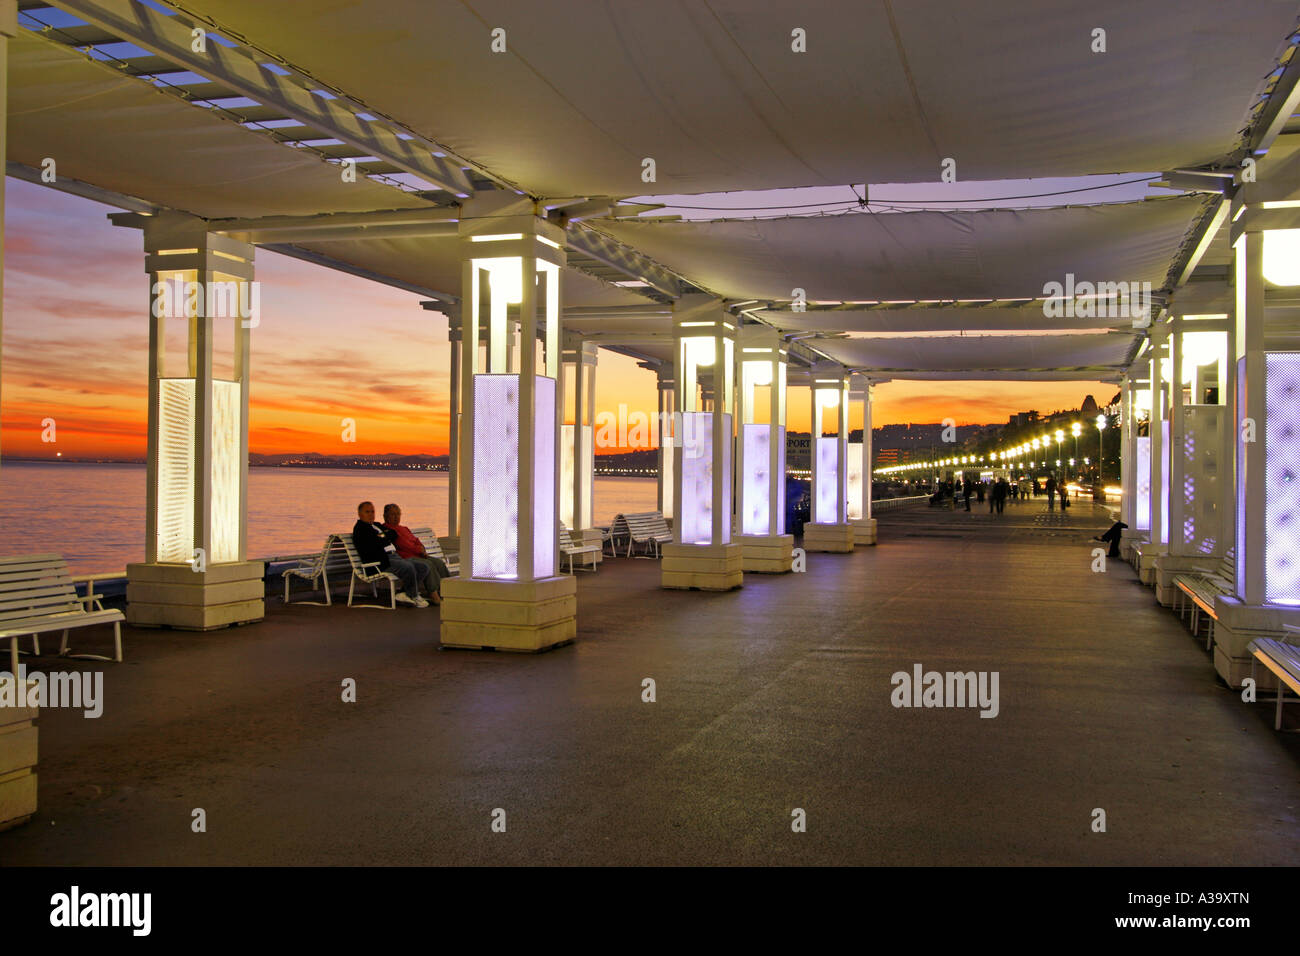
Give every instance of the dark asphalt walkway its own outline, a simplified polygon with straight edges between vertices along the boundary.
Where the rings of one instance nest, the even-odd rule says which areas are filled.
[[[436,609],[388,611],[268,605],[268,619],[259,625],[203,635],[127,629],[125,665],[40,660],[34,667],[106,667],[104,717],[49,709],[40,720],[40,813],[33,823],[0,835],[0,862],[14,864],[692,864],[1285,864],[1300,860],[1300,739],[1271,730],[1272,704],[1249,705],[1219,683],[1205,651],[1119,560],[1094,574],[1089,537],[1107,522],[1090,504],[1048,515],[1040,498],[997,517],[913,509],[879,515],[880,546],[845,555],[811,555],[806,575],[748,576],[743,590],[722,594],[660,590],[656,561],[615,559],[580,580],[579,643],[539,657],[436,650]],[[891,673],[927,669],[999,672],[1000,713],[985,720],[973,709],[894,708]],[[348,676],[358,681],[358,703],[341,703],[340,684]],[[1090,832],[1094,807],[1106,810],[1107,833]],[[642,703],[642,679],[656,680],[658,702]],[[192,809],[206,810],[207,833],[191,832]],[[506,810],[506,833],[490,831],[493,808]],[[793,809],[806,810],[807,833],[791,832]]]

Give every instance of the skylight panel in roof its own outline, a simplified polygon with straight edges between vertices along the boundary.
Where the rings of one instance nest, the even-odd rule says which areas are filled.
[[[19,11],[19,20],[21,25],[30,29],[39,30],[47,26],[60,29],[87,26],[86,22],[71,14],[53,7],[38,7]]]

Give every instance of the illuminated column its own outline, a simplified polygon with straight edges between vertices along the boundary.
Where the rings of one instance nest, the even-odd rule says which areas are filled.
[[[1148,532],[1148,543],[1144,548],[1137,568],[1140,582],[1154,586],[1156,556],[1167,551],[1168,515],[1168,486],[1169,474],[1167,464],[1169,439],[1167,414],[1169,387],[1164,376],[1168,344],[1168,325],[1153,326],[1150,331],[1149,377],[1150,387],[1150,416],[1148,422],[1147,460],[1146,464],[1149,480],[1147,484],[1146,525]]]
[[[671,526],[675,510],[673,504],[674,474],[676,393],[673,367],[665,365],[656,368],[658,399],[658,484],[657,495],[658,509]]]
[[[263,562],[246,560],[249,364],[251,331],[260,321],[251,245],[206,231],[206,224],[189,216],[166,213],[155,216],[115,214],[117,224],[142,227],[151,300],[150,310],[145,562],[127,566],[127,620],[136,625],[202,630],[258,620],[264,616]],[[184,325],[187,344],[186,356],[167,356],[167,331]]]
[[[565,263],[562,229],[538,217],[531,200],[499,192],[463,202],[458,232],[462,270],[461,322],[460,473],[460,576],[442,582],[441,641],[446,646],[536,651],[572,640],[576,635],[576,580],[558,570],[559,432],[562,398],[558,388],[560,373],[560,274]],[[486,329],[486,349],[478,348],[480,329]]]
[[[460,400],[462,387],[461,364],[462,352],[459,310],[446,308],[450,349],[449,384],[448,461],[448,524],[446,535],[459,541],[459,522],[460,518],[459,501],[460,488],[459,475]]]
[[[675,504],[674,543],[664,546],[660,580],[664,588],[694,588],[725,591],[743,584],[742,546],[731,541],[734,368],[733,362],[735,326],[718,299],[697,293],[680,297],[674,304],[675,394],[681,429],[678,452],[673,457],[673,499]],[[704,410],[701,381],[709,385],[714,398],[711,410]]]
[[[848,519],[854,530],[855,545],[874,545],[876,541],[876,521],[872,515],[873,470],[872,425],[872,382],[864,376],[855,375],[850,378],[850,402],[862,404],[862,441],[848,445]]]
[[[1300,474],[1300,354],[1280,327],[1278,345],[1288,351],[1269,351],[1266,309],[1275,288],[1300,286],[1300,177],[1295,159],[1282,161],[1265,182],[1241,185],[1234,196],[1230,225],[1235,264],[1231,380],[1235,410],[1232,431],[1235,459],[1235,595],[1217,598],[1214,656],[1217,673],[1233,687],[1252,675],[1250,641],[1257,637],[1285,637],[1282,624],[1300,625],[1300,505],[1293,489]],[[1261,667],[1255,673],[1260,688],[1276,688],[1275,678]]]
[[[593,527],[595,380],[598,350],[595,342],[585,342],[580,336],[565,333],[562,356],[565,403],[565,422],[562,426],[560,508],[560,520],[587,544],[601,545],[602,540],[600,530]],[[572,422],[568,421],[570,396],[572,396]]]
[[[1227,367],[1227,314],[1187,314],[1175,305],[1171,322],[1171,352],[1167,377],[1172,381],[1171,440],[1168,455],[1170,471],[1169,552],[1156,558],[1156,600],[1170,606],[1179,594],[1175,578],[1181,573],[1215,571],[1230,545],[1223,535],[1223,486],[1225,482],[1225,431],[1227,424],[1224,386]]]
[[[737,373],[739,384],[739,426],[736,438],[735,524],[743,551],[743,571],[782,573],[792,569],[794,535],[785,533],[785,428],[787,355],[778,329],[754,324],[738,330]]]
[[[811,370],[811,415],[812,429],[810,439],[811,481],[811,504],[810,521],[804,525],[803,545],[807,551],[832,552],[853,551],[855,532],[847,517],[848,486],[848,380],[844,370],[837,366],[818,366]],[[824,434],[833,427],[834,435]]]

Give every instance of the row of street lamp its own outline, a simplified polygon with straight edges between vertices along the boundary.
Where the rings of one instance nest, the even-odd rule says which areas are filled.
[[[956,456],[932,462],[892,466],[877,470],[881,474],[886,474],[925,470],[937,467],[970,465],[989,464],[1018,468],[1035,462],[1039,451],[1047,449],[1054,439],[1058,449],[1056,467],[1061,467],[1061,446],[1067,433],[1062,429],[1057,429],[1003,452],[994,452],[989,455],[975,456]],[[1075,421],[1070,427],[1069,434],[1075,438],[1075,457],[1068,460],[1072,468],[1078,457],[1078,441],[1083,429],[1082,423]],[[1101,462],[1102,438],[1107,422],[1105,414],[1099,414],[1095,421],[1099,438],[1099,467]],[[1084,464],[1090,464],[1090,459],[1084,458]]]

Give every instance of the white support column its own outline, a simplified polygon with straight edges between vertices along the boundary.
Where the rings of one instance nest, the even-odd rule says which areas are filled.
[[[876,545],[876,521],[872,515],[873,473],[872,392],[872,380],[860,375],[852,375],[850,381],[850,401],[860,403],[862,408],[862,439],[860,443],[849,443],[849,465],[850,487],[848,506],[848,519],[854,529],[855,545]]]
[[[744,572],[784,573],[792,570],[794,536],[785,532],[785,421],[787,357],[779,330],[763,325],[752,325],[739,329],[736,359],[739,413],[735,450],[735,527],[742,550]]]
[[[540,217],[532,201],[509,194],[495,194],[464,202],[459,228],[462,269],[459,454],[461,575],[442,582],[441,641],[446,646],[536,651],[571,641],[576,635],[576,581],[558,568],[559,427],[563,396],[559,390],[560,276],[565,262],[560,228]],[[480,358],[480,331],[485,332],[488,348]],[[515,323],[520,327],[517,347],[511,345]],[[544,363],[538,350],[538,338],[544,341]]]
[[[147,270],[150,280],[150,336],[147,481],[146,486],[146,562],[128,565],[127,620],[136,625],[204,630],[257,620],[264,616],[264,563],[247,560],[248,407],[251,331],[258,322],[252,245],[207,232],[205,222],[181,214],[166,213],[150,217],[123,216],[113,221],[143,228]],[[168,322],[187,325],[188,348],[184,368],[173,373],[165,349]],[[232,353],[217,362],[217,335],[222,326],[231,328]]]
[[[658,509],[671,526],[674,520],[674,457],[677,450],[674,430],[677,420],[675,373],[672,365],[661,365],[656,369],[658,401],[658,460],[657,501]]]
[[[1294,160],[1279,166],[1265,183],[1243,184],[1235,194],[1230,224],[1235,261],[1233,350],[1235,486],[1235,595],[1216,598],[1215,667],[1226,682],[1235,687],[1254,672],[1249,644],[1256,637],[1285,637],[1282,625],[1300,626],[1300,569],[1295,561],[1294,528],[1300,516],[1290,485],[1300,473],[1300,445],[1294,436],[1300,429],[1300,413],[1294,396],[1300,392],[1300,356],[1285,333],[1280,336],[1279,351],[1268,351],[1267,299],[1271,288],[1300,286],[1297,250],[1300,246],[1300,172]],[[1255,673],[1261,689],[1277,687],[1271,673]]]
[[[600,547],[602,540],[601,532],[593,524],[595,411],[595,379],[598,356],[598,345],[572,333],[565,333],[562,354],[564,409],[561,428],[560,519],[584,544]],[[572,422],[567,421],[570,387],[573,400]],[[592,557],[597,564],[600,560],[600,550]]]
[[[811,496],[810,521],[804,525],[803,546],[809,552],[852,552],[855,540],[855,530],[848,520],[848,375],[841,366],[821,365],[810,370],[811,426],[810,438]],[[834,422],[834,437],[824,435],[827,422]]]
[[[664,545],[660,579],[663,587],[727,590],[743,584],[742,546],[732,542],[731,473],[733,442],[734,364],[735,324],[718,299],[702,294],[683,295],[674,304],[675,394],[682,432],[673,458],[675,519],[673,544]],[[701,385],[706,383],[712,394],[712,407],[705,411]]]
[[[1228,364],[1227,315],[1198,313],[1197,306],[1174,305],[1170,322],[1172,399],[1171,412],[1169,535],[1168,553],[1156,558],[1155,582],[1157,601],[1168,606],[1178,599],[1177,578],[1179,574],[1216,572],[1230,545],[1223,535],[1223,487],[1231,470],[1225,454],[1225,431],[1230,430],[1226,412],[1224,385]]]
[[[450,346],[449,381],[448,464],[448,518],[447,537],[457,539],[458,551],[460,508],[459,453],[462,351],[459,311],[449,307],[444,310],[448,319],[448,337]]]

